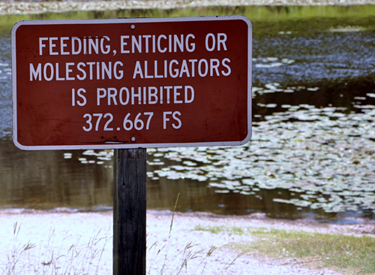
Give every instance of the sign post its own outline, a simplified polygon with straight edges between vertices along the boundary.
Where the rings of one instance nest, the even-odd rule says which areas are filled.
[[[15,24],[12,30],[13,137],[16,147],[27,150],[115,149],[114,174],[114,246],[113,266],[114,274],[145,274],[146,258],[146,148],[167,147],[242,145],[251,139],[251,101],[252,37],[251,22],[244,16],[216,16],[210,17],[85,20],[22,21]]]
[[[113,275],[130,274],[146,274],[146,149],[119,149],[115,150],[114,161],[114,202],[113,215],[114,219],[113,254]]]

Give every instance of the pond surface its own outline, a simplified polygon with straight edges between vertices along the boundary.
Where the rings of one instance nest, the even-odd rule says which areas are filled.
[[[253,137],[249,143],[241,147],[176,148],[148,149],[147,205],[149,209],[173,209],[177,194],[181,192],[177,211],[204,211],[219,214],[233,214],[240,215],[258,212],[265,213],[268,217],[293,219],[304,218],[341,223],[352,222],[359,217],[375,218],[375,57],[375,9],[371,6],[363,7],[351,6],[347,7],[305,7],[273,8],[261,7],[176,10],[153,13],[149,11],[132,11],[131,16],[165,16],[227,14],[245,14],[253,22]],[[12,129],[10,27],[3,27],[0,38],[0,208],[7,209],[29,208],[34,209],[68,208],[72,211],[105,211],[112,208],[113,177],[112,164],[113,151],[41,151],[27,152],[18,150],[11,141]],[[125,14],[115,13],[77,13],[61,14],[58,18],[93,18],[120,17]],[[22,19],[16,16],[5,18],[10,22]],[[37,19],[55,16],[46,14],[32,17]]]

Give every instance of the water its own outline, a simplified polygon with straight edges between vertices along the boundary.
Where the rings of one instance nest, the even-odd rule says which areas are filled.
[[[0,47],[1,51],[0,56],[0,109],[0,139],[12,135],[12,105],[11,96],[12,92],[11,77],[11,52],[10,35],[4,31],[0,32],[1,37],[0,42]]]
[[[256,12],[267,12],[265,16],[248,15],[253,22],[254,33],[253,50],[253,137],[250,143],[240,147],[210,148],[165,148],[148,150],[147,205],[149,209],[173,209],[176,196],[181,193],[177,210],[185,212],[194,211],[241,215],[257,212],[265,213],[268,217],[293,219],[304,218],[341,223],[352,222],[358,217],[374,218],[375,204],[375,71],[375,48],[374,30],[375,16],[357,12],[355,6],[343,11],[343,7],[336,7],[337,17],[330,6],[326,16],[308,15],[302,9],[285,11],[257,8]],[[19,208],[42,209],[66,208],[72,211],[106,211],[112,207],[112,151],[48,151],[26,152],[16,149],[11,140],[12,116],[11,102],[10,37],[8,28],[0,32],[0,191],[0,208]],[[224,13],[255,13],[254,9],[244,8],[239,10],[219,10]],[[302,16],[297,17],[296,12],[302,12]],[[321,14],[321,7],[314,13]]]

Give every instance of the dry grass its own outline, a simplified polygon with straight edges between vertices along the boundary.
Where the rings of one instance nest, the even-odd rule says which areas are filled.
[[[33,234],[27,235],[19,224],[15,222],[13,230],[13,234],[11,244],[6,252],[7,259],[0,262],[0,274],[9,275],[23,274],[32,275],[42,275],[47,274],[60,275],[101,274],[106,275],[112,273],[112,231],[104,232],[100,229],[91,239],[78,237],[82,234],[86,232],[75,232],[73,228],[70,232],[64,234],[58,233],[53,229],[49,231],[44,238],[39,238],[30,242],[29,238],[33,238]],[[148,247],[147,254],[148,259],[147,274],[207,274],[207,269],[218,264],[215,252],[218,248],[214,246],[204,247],[187,241],[174,238],[173,234],[179,234],[173,231],[174,214],[170,223],[167,241],[160,239]],[[225,261],[222,256],[219,273],[226,274],[240,255],[232,258],[228,256]]]
[[[32,274],[76,274],[97,274],[101,263],[102,256],[109,238],[105,236],[100,236],[100,229],[97,234],[91,238],[87,244],[80,245],[79,239],[66,250],[61,246],[55,246],[55,241],[56,235],[54,230],[50,230],[46,243],[41,242],[37,245],[28,241],[25,243],[18,239],[21,226],[16,223],[14,224],[13,246],[7,254],[7,262],[1,273],[7,275]],[[62,238],[63,243],[70,236],[66,236]]]
[[[151,249],[157,250],[152,257],[152,262],[148,270],[148,274],[152,274],[152,267],[155,262],[161,262],[163,258],[163,264],[161,270],[156,273],[158,274],[173,274],[177,275],[182,274],[187,274],[191,275],[200,274],[206,274],[206,266],[212,255],[217,248],[216,246],[211,246],[207,251],[203,249],[199,248],[199,246],[190,242],[182,249],[180,253],[174,254],[169,257],[171,248],[171,239],[175,212],[180,194],[178,194],[176,200],[169,229],[169,233],[167,243],[159,248],[158,247],[157,243],[155,243],[149,248],[149,253]],[[220,274],[225,274],[226,272],[242,254],[242,253],[224,265],[222,269]]]

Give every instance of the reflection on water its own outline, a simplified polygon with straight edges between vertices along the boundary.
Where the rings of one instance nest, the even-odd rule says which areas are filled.
[[[270,171],[270,166],[260,169],[258,165],[254,165],[252,170],[239,169],[234,158],[240,154],[231,154],[231,149],[240,152],[236,147],[219,149],[196,150],[196,148],[182,149],[175,148],[171,150],[164,148],[159,151],[149,149],[148,158],[147,205],[148,209],[173,209],[177,193],[181,194],[179,200],[177,211],[187,212],[196,211],[211,212],[217,214],[225,214],[244,215],[256,212],[266,213],[268,217],[293,219],[308,218],[344,222],[352,217],[366,216],[371,218],[371,211],[359,209],[355,211],[346,211],[342,213],[329,213],[322,208],[312,209],[302,204],[306,202],[299,193],[309,196],[308,201],[314,198],[330,198],[329,192],[324,194],[318,192],[314,193],[311,185],[307,191],[303,189],[306,185],[297,186],[291,193],[293,185],[272,183],[270,179],[276,179],[270,173],[278,174],[274,171]],[[10,140],[1,140],[0,145],[0,166],[2,170],[0,181],[2,188],[0,195],[0,208],[17,208],[46,209],[60,208],[64,207],[71,211],[104,211],[112,208],[112,159],[107,156],[113,152],[107,151],[74,151],[69,154],[62,151],[38,151],[24,152],[15,147]],[[219,167],[215,172],[207,165],[196,166],[203,163],[203,157],[207,151],[211,154],[222,151],[228,156],[227,158],[216,155],[217,162],[210,166]],[[267,156],[266,150],[264,157],[259,156],[259,150],[255,149],[252,158],[243,158],[245,162],[259,163],[263,167],[261,159]],[[295,199],[296,203],[279,203],[275,197],[286,201]],[[234,179],[238,179],[242,183],[233,187]],[[336,195],[344,190],[339,190],[331,195]],[[308,177],[302,176],[302,180],[306,181]],[[222,181],[221,185],[213,183]],[[237,167],[235,171],[231,165]],[[254,179],[250,181],[245,179]]]
[[[245,8],[229,10],[223,9],[223,13],[252,13],[254,37],[253,46],[253,138],[249,144],[239,147],[213,148],[176,148],[148,149],[148,160],[147,202],[149,209],[172,209],[177,195],[181,193],[177,211],[204,211],[220,214],[247,214],[259,211],[274,218],[313,218],[319,220],[336,220],[344,222],[352,217],[374,217],[375,207],[375,71],[374,16],[366,14],[347,17],[356,7],[350,7],[344,12],[338,6],[341,18],[328,13],[326,18],[306,15],[297,18],[293,17],[298,10],[288,9],[289,16],[283,9],[275,10]],[[103,211],[112,207],[112,151],[41,151],[25,152],[15,148],[11,141],[12,113],[11,105],[10,40],[9,29],[0,31],[0,208],[24,208],[51,209],[61,207],[82,211]],[[275,21],[255,14],[253,10],[275,13]],[[105,15],[94,13],[95,17]]]
[[[11,140],[0,140],[0,163],[1,171],[0,184],[1,188],[0,197],[0,206],[4,208],[32,208],[49,209],[58,207],[85,208],[90,208],[100,205],[110,206],[112,199],[112,171],[101,166],[97,165],[94,167],[87,165],[83,165],[78,162],[67,161],[64,157],[62,151],[44,151],[28,152],[22,151],[15,147]]]
[[[355,78],[348,78],[336,80],[327,80],[317,81],[310,87],[303,84],[297,85],[282,85],[279,83],[270,83],[258,85],[258,87],[253,87],[253,121],[263,121],[266,116],[276,113],[283,112],[300,108],[306,105],[313,106],[317,108],[330,107],[335,107],[337,112],[348,114],[353,113],[363,113],[367,106],[375,106],[374,73],[373,74]],[[295,121],[291,117],[289,121]]]

